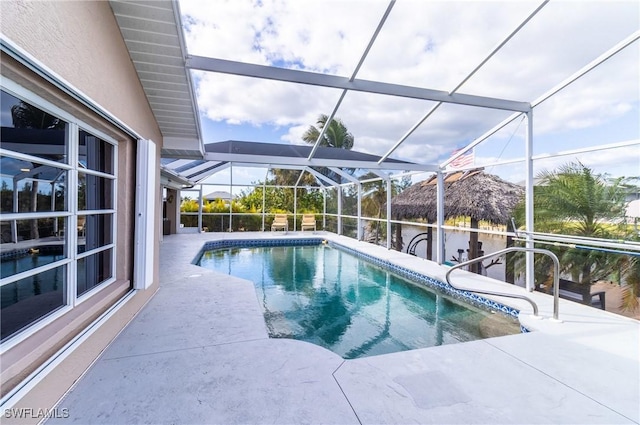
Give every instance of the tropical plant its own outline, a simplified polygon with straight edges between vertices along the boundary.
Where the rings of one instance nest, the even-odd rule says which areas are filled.
[[[312,125],[306,130],[302,137],[303,141],[309,144],[315,144],[318,140],[323,129],[325,130],[323,136],[320,140],[319,146],[337,148],[349,150],[353,148],[355,140],[354,136],[348,129],[341,119],[337,118],[332,119],[327,125],[328,115],[321,114],[318,118],[317,123],[317,127]],[[334,181],[341,183],[343,179],[338,174],[326,168],[322,167],[316,170]]]
[[[344,123],[338,118],[334,118],[327,127],[328,115],[321,114],[317,121],[317,127],[311,125],[305,132],[302,137],[304,141],[310,144],[315,144],[319,137],[322,130],[326,127],[325,133],[320,141],[320,146],[331,147],[352,150],[354,143],[354,137],[348,130]]]
[[[380,219],[383,217],[383,211],[386,205],[387,199],[387,185],[385,181],[381,180],[377,180],[371,182],[363,183],[362,188],[363,192],[362,199],[362,212],[364,216],[373,217]],[[392,197],[398,194],[405,188],[411,184],[410,179],[404,179],[401,181],[392,180],[391,187],[391,195]],[[377,243],[381,237],[386,236],[380,228],[380,221],[375,221],[372,226],[374,231],[374,242]],[[372,179],[378,177],[375,173],[370,172],[361,177],[362,180]]]
[[[298,209],[308,212],[317,212],[322,211],[323,199],[315,178],[311,173],[298,170],[282,169],[274,168],[271,172],[272,178],[266,178],[266,185],[287,186],[292,186],[298,183],[297,195]],[[327,127],[328,116],[320,115],[317,121],[317,127],[312,125],[305,131],[302,138],[306,143],[315,144],[323,128],[327,126],[325,133],[319,145],[351,150],[354,143],[354,137],[340,119],[333,119]],[[267,187],[264,191],[266,200],[265,210],[271,212],[277,209],[292,212],[294,208],[294,192],[292,188],[279,188]],[[248,192],[241,193],[239,200],[246,206],[252,205],[262,210],[263,187],[257,186]],[[341,182],[340,176],[327,168],[320,167],[315,170],[337,182]]]
[[[626,275],[625,284],[622,289],[622,303],[620,307],[624,310],[629,311],[637,311],[640,307],[640,257],[636,256],[628,256],[623,262],[621,270]]]
[[[534,226],[536,231],[541,232],[599,238],[619,238],[624,231],[623,223],[627,178],[610,179],[607,175],[597,174],[580,162],[572,162],[564,165],[553,171],[543,171],[538,175],[539,183],[534,189]],[[609,278],[614,272],[620,269],[620,257],[595,249],[577,249],[573,246],[560,244],[546,247],[555,252],[560,260],[562,273],[570,275],[573,281],[589,285],[598,280]],[[550,268],[545,258],[536,259],[536,282],[547,281]],[[524,222],[524,205],[520,205],[516,210],[517,222]]]

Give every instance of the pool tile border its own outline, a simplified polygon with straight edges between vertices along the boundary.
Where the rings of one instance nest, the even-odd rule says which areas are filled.
[[[455,289],[446,283],[423,274],[394,264],[390,262],[348,247],[329,241],[329,245],[348,252],[353,255],[390,270],[406,278],[429,287],[435,288],[457,299],[461,299],[478,307],[498,311],[506,315],[517,318],[519,313],[519,310],[485,298],[477,294],[471,292]]]
[[[206,242],[191,263],[196,265],[200,260],[204,252],[213,249],[257,247],[296,246],[327,244],[332,247],[349,253],[381,267],[388,269],[416,283],[439,290],[450,296],[485,310],[493,311],[517,319],[519,314],[519,310],[488,299],[471,292],[455,289],[447,283],[395,264],[355,249],[343,245],[333,241],[327,241],[321,238],[293,238],[289,239],[232,240],[226,239]],[[521,325],[521,332],[528,333],[528,329]]]
[[[205,243],[192,262],[192,263],[197,265],[205,251],[216,249],[221,249],[239,247],[237,248],[258,247],[294,246],[315,245],[319,245],[323,243],[324,239],[320,238],[297,238],[295,239],[263,239],[255,240],[233,239],[225,239],[214,241],[210,241]]]

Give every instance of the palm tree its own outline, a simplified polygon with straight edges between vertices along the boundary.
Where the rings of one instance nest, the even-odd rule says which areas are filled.
[[[596,174],[589,168],[578,161],[566,164],[553,171],[543,171],[537,176],[541,182],[534,188],[534,221],[536,231],[542,232],[600,238],[619,238],[624,230],[615,224],[621,224],[624,216],[625,197],[626,193],[625,178],[609,179],[606,175]],[[589,286],[595,281],[608,278],[621,266],[621,258],[598,250],[583,250],[568,246],[552,246],[548,248],[557,254],[560,260],[562,273],[570,274],[572,280]],[[547,275],[549,268],[541,257],[536,263],[536,276]],[[516,215],[522,223],[524,216],[524,208],[522,204],[516,211]]]
[[[348,130],[344,123],[338,118],[334,118],[328,126],[319,145],[322,146],[340,148],[350,150],[353,148],[354,142],[354,137]],[[305,132],[302,137],[304,141],[310,144],[315,144],[322,130],[326,127],[329,116],[322,114],[318,118],[317,123],[318,127],[311,125]]]
[[[623,260],[621,269],[624,274],[626,274],[625,285],[622,289],[622,309],[629,311],[637,311],[640,307],[640,258],[636,256],[634,257],[630,256]]]
[[[354,138],[342,121],[336,118],[329,125],[320,143],[320,146],[340,148],[350,150],[353,146],[354,142]],[[296,170],[278,169],[274,169],[273,172],[275,184],[286,186],[294,185],[300,176],[300,171]],[[322,130],[326,125],[328,119],[327,115],[321,114],[316,122],[318,127],[311,125],[305,132],[302,138],[306,143],[315,144]],[[304,186],[311,186],[315,185],[315,178],[309,173],[305,173],[302,177],[300,184]],[[325,168],[318,168],[317,171],[339,182],[341,181],[339,176]]]
[[[317,123],[317,127],[312,125],[306,130],[302,137],[305,142],[311,144],[315,144],[319,137],[323,129],[326,129],[320,142],[319,146],[352,150],[355,140],[353,135],[348,130],[345,124],[338,118],[334,118],[327,126],[328,116],[321,114],[318,118]],[[342,183],[341,176],[323,167],[316,170],[335,181]]]
[[[539,176],[541,182],[534,192],[534,220],[536,229],[545,232],[563,233],[586,237],[609,238],[614,237],[611,224],[624,217],[625,191],[622,178],[610,180],[603,175],[594,174],[593,171],[579,162],[574,162],[562,166],[553,172],[543,171]],[[572,276],[572,280],[589,285],[593,280],[603,278],[609,275],[612,270],[606,264],[611,257],[596,251],[581,252],[572,248],[565,252],[562,258],[563,263]]]

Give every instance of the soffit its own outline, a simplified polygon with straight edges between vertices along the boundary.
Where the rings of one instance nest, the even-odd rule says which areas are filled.
[[[179,15],[176,3],[169,0],[145,1],[129,1],[111,0],[110,4],[149,103],[163,136],[162,156],[168,157],[198,158],[202,157],[203,148],[198,111],[190,75],[184,64],[185,52]]]

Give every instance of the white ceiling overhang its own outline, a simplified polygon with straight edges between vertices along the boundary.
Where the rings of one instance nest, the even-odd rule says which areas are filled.
[[[189,71],[185,67],[186,49],[184,43],[180,17],[177,3],[170,0],[140,1],[132,1],[110,0],[110,4],[137,73],[163,137],[162,157],[201,158],[203,153],[203,144],[199,116],[192,83]]]

